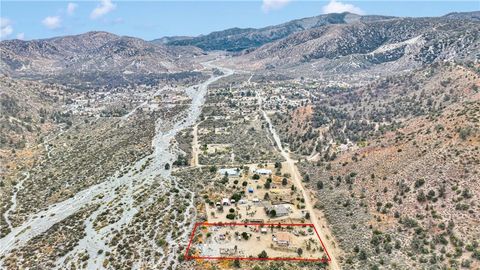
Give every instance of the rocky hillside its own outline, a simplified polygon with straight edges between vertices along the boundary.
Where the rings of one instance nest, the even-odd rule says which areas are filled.
[[[115,85],[131,83],[151,83],[176,73],[178,77],[195,75],[187,73],[178,76],[178,73],[194,69],[192,63],[186,59],[190,56],[201,55],[201,50],[197,48],[171,47],[147,42],[141,39],[129,37],[123,37],[104,32],[89,32],[84,34],[73,36],[67,36],[48,39],[27,41],[17,40],[2,41],[0,44],[2,72],[14,77],[44,80],[79,86],[85,87],[89,85],[96,86]]]
[[[480,77],[476,66],[462,66],[448,63],[441,65],[432,65],[426,68],[409,72],[405,74],[385,77],[362,85],[347,87],[328,85],[306,87],[304,83],[291,86],[309,91],[315,97],[311,99],[311,104],[301,107],[292,107],[281,113],[276,113],[273,117],[274,123],[282,133],[282,141],[289,146],[291,151],[303,155],[308,155],[313,152],[319,152],[327,162],[334,151],[328,147],[333,143],[346,145],[352,143],[361,145],[382,136],[388,130],[393,130],[399,127],[404,121],[421,116],[437,114],[447,107],[464,100],[477,93],[480,86]]]
[[[345,24],[329,24],[292,34],[280,40],[266,44],[259,48],[238,58],[236,63],[246,67],[261,69],[277,69],[297,67],[301,67],[305,70],[320,72],[327,74],[349,73],[367,70],[380,73],[413,69],[435,62],[446,60],[465,61],[474,61],[480,55],[480,23],[474,19],[458,14],[439,18],[386,18],[374,20],[358,20]]]
[[[478,21],[480,21],[480,11],[475,11],[471,12],[456,12],[450,13],[442,17],[451,18],[464,19],[468,19]]]
[[[61,113],[57,110],[64,102],[66,89],[59,85],[48,85],[36,82],[21,80],[15,80],[5,76],[0,76],[0,86],[2,90],[0,94],[0,151],[10,152],[11,149],[22,149],[36,143],[34,139],[40,134],[45,133],[59,124],[66,125],[70,124],[68,116]]]
[[[345,24],[357,21],[373,21],[391,18],[384,16],[361,16],[349,13],[343,13],[339,14],[329,14],[295,20],[278,25],[270,26],[258,29],[252,28],[232,28],[221,31],[213,32],[207,35],[191,38],[181,38],[177,37],[170,40],[164,38],[160,40],[167,40],[167,44],[172,45],[191,45],[196,46],[205,50],[215,50],[238,51],[255,48],[267,43],[281,39],[298,32],[327,25],[336,24]]]
[[[281,134],[281,139],[298,157],[305,182],[318,197],[317,207],[323,210],[333,230],[335,237],[346,254],[340,258],[345,269],[432,269],[452,268],[478,269],[480,258],[478,220],[478,187],[480,131],[479,120],[480,79],[478,65],[464,65],[449,62],[442,64],[435,64],[400,75],[396,74],[353,87],[325,86],[312,86],[308,89],[304,81],[301,86],[290,86],[292,93],[305,88],[313,97],[308,105],[278,111],[273,118],[274,125]]]
[[[436,116],[419,117],[405,123],[405,126],[395,131],[389,131],[377,141],[373,141],[369,146],[342,154],[330,163],[306,163],[302,164],[304,173],[309,175],[311,189],[316,191],[319,199],[318,207],[324,209],[327,218],[334,229],[334,233],[346,253],[343,262],[346,269],[388,269],[435,269],[450,268],[475,269],[479,268],[480,250],[477,245],[480,234],[478,227],[478,202],[479,137],[478,114],[479,110],[478,93],[471,100],[450,106]]]

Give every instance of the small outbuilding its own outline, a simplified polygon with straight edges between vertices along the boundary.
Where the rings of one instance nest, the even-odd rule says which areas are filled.
[[[225,206],[229,206],[230,204],[230,200],[227,198],[223,198],[222,201],[222,205]]]

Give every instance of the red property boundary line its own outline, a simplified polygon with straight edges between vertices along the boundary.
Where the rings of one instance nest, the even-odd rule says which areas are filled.
[[[299,224],[301,223],[288,224],[276,223],[278,224],[270,223],[219,223],[197,222],[194,227],[192,231],[188,245],[184,256],[185,260],[197,259],[210,260],[250,260],[254,261],[259,260],[286,261],[301,261],[318,262],[322,262],[327,263],[331,261],[331,258],[317,230],[313,224]],[[312,227],[321,243],[323,249],[326,254],[328,259],[322,258],[317,259],[305,258],[269,258],[247,257],[224,257],[202,256],[188,256],[194,236],[196,231],[199,226],[250,226],[275,227],[282,226]]]

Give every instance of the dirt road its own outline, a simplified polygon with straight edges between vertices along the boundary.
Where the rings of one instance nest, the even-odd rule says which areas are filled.
[[[306,191],[302,183],[302,178],[296,165],[295,166],[295,161],[291,158],[289,153],[284,149],[282,145],[279,137],[276,131],[273,126],[269,117],[266,112],[262,109],[263,116],[269,125],[269,129],[282,155],[286,161],[287,169],[291,172],[292,178],[294,182],[296,187],[300,189],[305,200],[305,209],[310,213],[310,217],[311,221],[314,225],[318,232],[331,259],[329,265],[330,269],[335,270],[341,269],[339,264],[337,260],[337,256],[336,251],[331,243],[327,238],[327,234],[332,235],[328,227],[323,222],[322,227],[314,210],[312,201],[309,195]],[[261,96],[259,102],[261,105]]]

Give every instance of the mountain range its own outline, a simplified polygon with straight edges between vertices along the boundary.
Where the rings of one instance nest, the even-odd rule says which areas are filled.
[[[349,13],[329,14],[295,20],[278,25],[261,28],[233,28],[196,37],[166,37],[150,41],[103,32],[89,32],[84,34],[29,41],[9,40],[0,42],[2,72],[13,77],[37,79],[67,84],[89,86],[126,84],[131,83],[154,83],[173,74],[181,79],[198,76],[190,71],[196,68],[192,58],[213,50],[227,51],[234,57],[232,63],[245,69],[284,69],[286,72],[300,70],[307,73],[339,74],[356,72],[381,73],[387,70],[407,70],[438,61],[453,59],[468,62],[480,58],[480,11],[464,13],[451,13],[442,17],[408,18],[370,15],[364,16]]]
[[[192,69],[196,66],[185,57],[199,55],[203,52],[195,47],[175,47],[152,43],[138,38],[119,36],[105,32],[89,32],[84,34],[29,41],[17,40],[2,41],[0,45],[2,70],[7,74],[14,77],[29,78],[80,86],[114,85],[133,83],[150,83],[172,74],[178,74]],[[186,73],[182,76],[194,76]]]
[[[0,264],[7,269],[135,269],[206,269],[292,269],[480,269],[479,182],[480,160],[480,11],[433,17],[412,18],[341,13],[316,16],[261,28],[233,28],[195,37],[182,36],[164,37],[150,41],[98,31],[39,40],[4,40],[0,44]],[[247,231],[221,244],[236,243],[246,260],[202,262],[185,256],[204,251],[187,249],[192,242],[218,243],[216,233],[203,228],[195,235],[196,222],[243,222],[251,216],[261,221],[313,224],[323,245],[313,244],[306,227],[291,235],[308,237],[294,240],[288,251],[295,256],[319,255],[329,249],[330,263],[276,261],[284,248],[277,248],[267,235],[259,241]],[[283,205],[292,212],[282,217],[263,206]],[[218,209],[215,202],[233,197],[238,204]],[[273,262],[250,260],[247,256],[265,258],[263,244]],[[217,169],[235,168],[235,180]],[[260,176],[259,168],[271,172]],[[218,250],[217,245],[203,249]]]
[[[235,60],[235,65],[257,68],[285,68],[290,69],[304,66],[305,71],[321,72],[325,74],[334,74],[367,71],[373,73],[382,73],[401,70],[408,70],[443,60],[473,61],[480,56],[480,24],[474,15],[479,13],[458,14],[437,18],[397,18],[373,16],[363,17],[345,13],[341,23],[324,25],[293,33],[284,38],[267,43],[255,49],[245,52]]]

